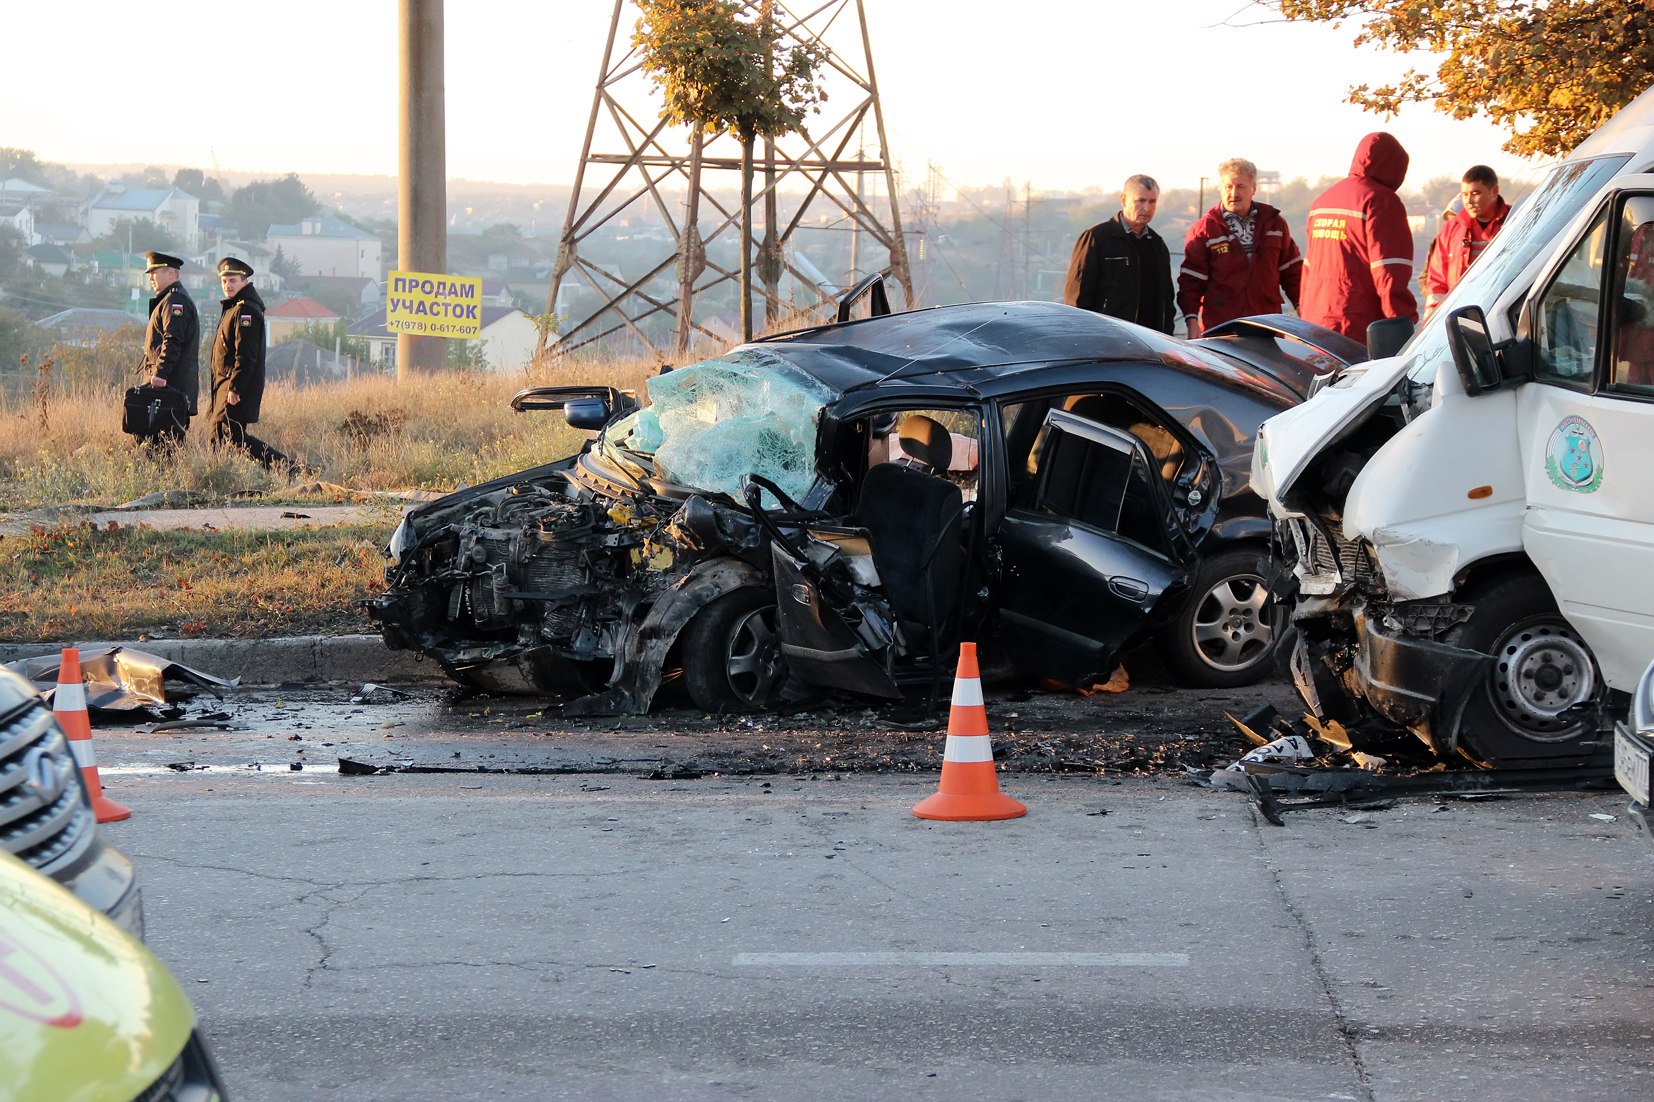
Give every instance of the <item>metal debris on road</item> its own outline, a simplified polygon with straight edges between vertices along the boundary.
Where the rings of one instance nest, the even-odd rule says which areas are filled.
[[[131,711],[168,704],[167,686],[170,682],[175,699],[190,699],[202,688],[221,698],[238,686],[239,678],[224,679],[134,648],[120,646],[80,652],[80,663],[86,682],[87,705],[94,718],[99,711]],[[26,677],[49,703],[55,694],[61,659],[61,650],[7,664],[7,668]]]

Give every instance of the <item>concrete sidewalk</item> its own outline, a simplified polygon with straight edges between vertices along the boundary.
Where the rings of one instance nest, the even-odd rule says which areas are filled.
[[[35,643],[0,644],[0,664],[59,651],[70,644],[87,651],[120,645],[140,650],[225,678],[240,678],[243,685],[276,685],[284,683],[442,680],[445,676],[439,664],[422,661],[411,652],[390,650],[376,634],[235,639],[165,639],[110,641],[51,641]],[[267,505],[202,508],[122,508],[84,512],[43,510],[22,514],[0,514],[0,535],[25,535],[31,527],[82,519],[97,526],[148,527],[159,529],[246,529],[273,530],[383,521],[387,539],[403,506],[419,502],[388,499],[347,505]]]

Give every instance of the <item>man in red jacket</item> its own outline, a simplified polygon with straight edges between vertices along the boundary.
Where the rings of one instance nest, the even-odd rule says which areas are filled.
[[[1303,318],[1365,343],[1369,324],[1392,316],[1418,321],[1416,300],[1410,287],[1414,258],[1412,237],[1405,208],[1397,193],[1405,177],[1410,157],[1396,138],[1383,131],[1366,135],[1357,146],[1349,175],[1323,192],[1313,201],[1309,217],[1300,313]]]
[[[1184,257],[1179,273],[1177,302],[1191,340],[1206,329],[1238,317],[1281,312],[1283,295],[1298,306],[1302,259],[1285,221],[1276,208],[1255,201],[1257,167],[1249,160],[1234,157],[1219,166],[1219,202],[1191,227],[1185,238]]]
[[[1429,315],[1459,281],[1500,229],[1511,207],[1500,195],[1497,174],[1487,165],[1475,165],[1462,176],[1461,197],[1464,208],[1446,219],[1431,248],[1422,282],[1425,295],[1425,316]]]

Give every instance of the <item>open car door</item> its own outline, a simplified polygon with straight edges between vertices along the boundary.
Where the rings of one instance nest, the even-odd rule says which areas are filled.
[[[1143,445],[1132,435],[1063,411],[1052,411],[1046,418],[1036,480],[1008,508],[997,534],[1001,571],[999,623],[1019,667],[1070,684],[1106,677],[1119,650],[1143,625],[1164,593],[1183,582],[1194,559],[1192,544],[1178,521],[1170,492]]]

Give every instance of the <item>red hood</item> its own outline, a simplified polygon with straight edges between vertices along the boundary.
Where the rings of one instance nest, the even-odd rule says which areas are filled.
[[[1369,178],[1393,190],[1398,190],[1405,179],[1410,160],[1409,155],[1396,138],[1387,132],[1375,132],[1364,137],[1359,144],[1351,162],[1350,175]]]

